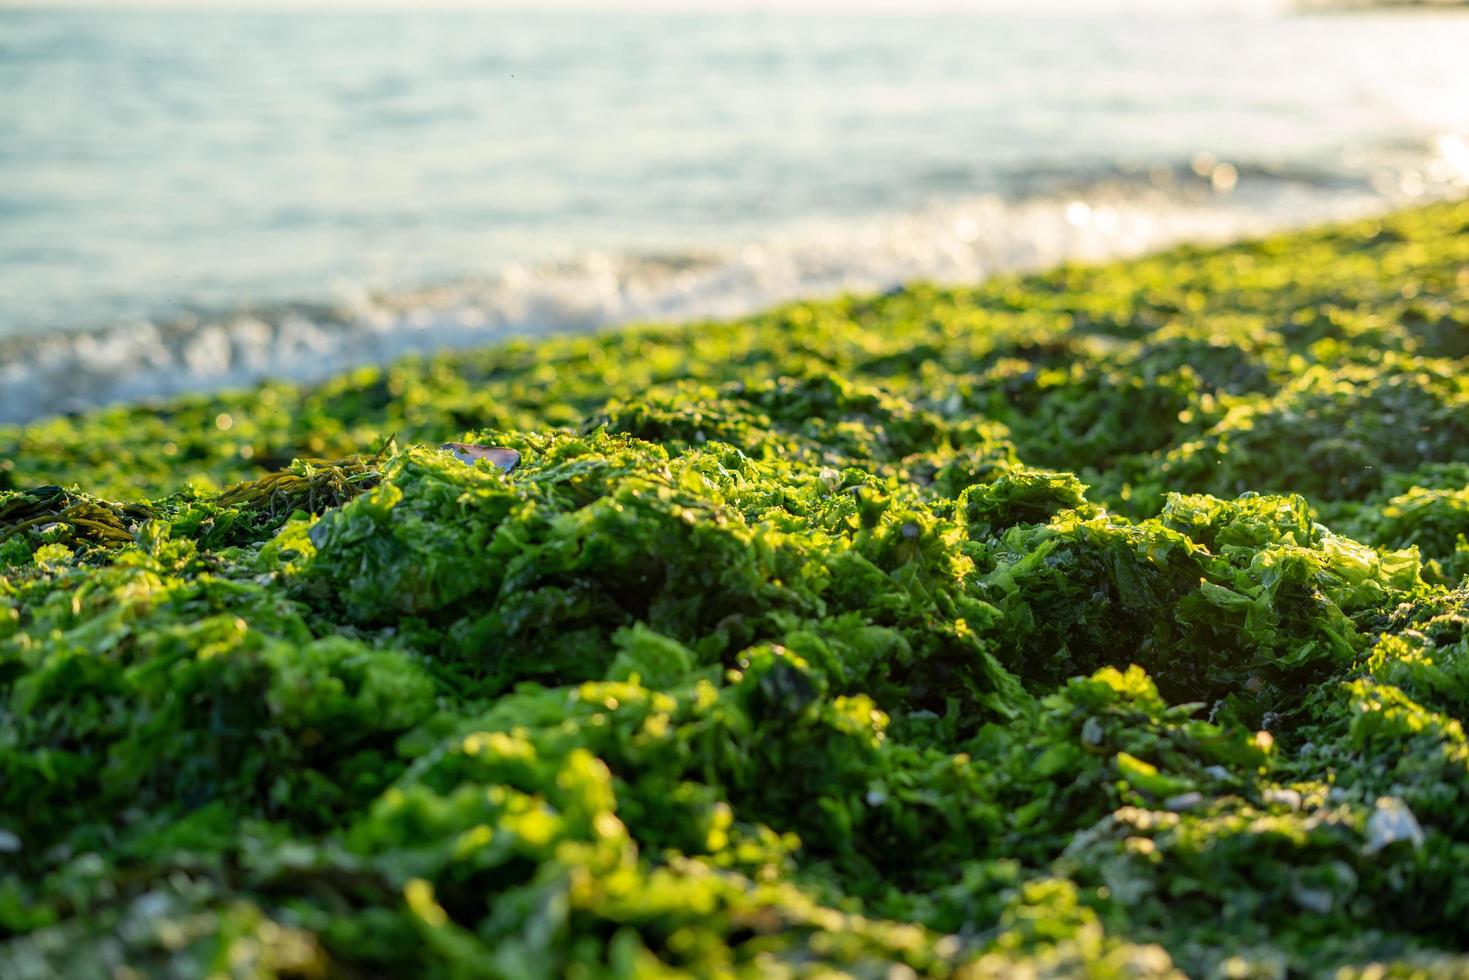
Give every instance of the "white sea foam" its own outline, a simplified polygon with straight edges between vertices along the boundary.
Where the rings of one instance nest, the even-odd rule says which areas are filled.
[[[266,378],[312,381],[361,364],[386,361],[408,353],[479,346],[517,337],[603,329],[626,323],[733,317],[796,298],[850,291],[882,290],[913,279],[965,284],[1004,271],[1036,269],[1071,259],[1093,260],[1132,255],[1185,240],[1209,242],[1384,209],[1396,199],[1360,190],[1327,193],[1311,186],[1275,181],[1262,188],[1243,183],[1233,194],[1104,183],[1085,192],[1010,202],[990,196],[932,206],[918,212],[843,224],[811,225],[760,241],[716,250],[659,257],[592,253],[561,262],[506,268],[492,277],[385,295],[346,290],[336,303],[124,325],[88,333],[13,338],[0,347],[0,422],[26,422],[48,414],[157,396],[241,386]]]

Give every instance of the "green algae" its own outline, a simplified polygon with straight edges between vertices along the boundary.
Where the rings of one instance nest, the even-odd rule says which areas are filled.
[[[302,389],[282,385],[47,421],[0,436],[0,976],[478,977],[716,975],[1448,976],[1469,972],[1469,580],[1469,204],[1444,204],[1357,224],[949,290],[918,284],[887,295],[791,305],[739,322],[653,328],[401,362]],[[513,472],[432,448],[450,440],[505,446],[521,454]]]

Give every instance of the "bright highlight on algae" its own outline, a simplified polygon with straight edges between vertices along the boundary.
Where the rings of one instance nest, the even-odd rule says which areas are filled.
[[[945,290],[929,287],[787,307],[744,321],[552,341],[367,369],[313,390],[283,387],[63,418],[0,437],[0,976],[476,977],[627,976],[1415,976],[1469,972],[1469,542],[1469,203],[1251,243]],[[513,471],[436,448],[446,439],[518,450]]]

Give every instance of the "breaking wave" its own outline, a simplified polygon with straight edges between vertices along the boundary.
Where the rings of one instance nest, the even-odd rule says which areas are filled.
[[[118,402],[243,386],[268,378],[309,382],[358,366],[414,353],[479,346],[514,338],[599,330],[634,322],[663,322],[740,316],[783,301],[848,291],[882,290],[912,279],[967,284],[1001,272],[1037,269],[1071,259],[1094,260],[1133,255],[1183,241],[1216,242],[1283,228],[1381,211],[1410,200],[1459,194],[1461,179],[1409,187],[1231,165],[1206,158],[1142,173],[1105,175],[1088,186],[1059,187],[1015,200],[991,195],[949,201],[916,211],[849,222],[812,223],[739,246],[666,255],[589,253],[564,261],[509,266],[490,276],[385,294],[357,291],[319,302],[190,314],[166,321],[135,322],[82,332],[13,337],[0,342],[0,421],[12,423]]]

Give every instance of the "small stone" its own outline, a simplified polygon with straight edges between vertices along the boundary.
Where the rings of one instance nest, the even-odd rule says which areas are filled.
[[[1333,895],[1329,890],[1322,888],[1308,888],[1298,884],[1292,888],[1292,898],[1303,910],[1324,916],[1330,913],[1334,905]]]
[[[1164,809],[1173,812],[1184,812],[1197,809],[1203,805],[1204,797],[1202,793],[1194,791],[1169,797],[1164,802]]]
[[[508,473],[515,469],[521,458],[519,451],[510,448],[460,443],[445,443],[441,448],[448,451],[462,462],[472,465],[479,460],[486,460],[503,472]]]
[[[140,896],[132,902],[131,913],[136,919],[146,922],[158,920],[168,913],[173,903],[169,895],[162,891],[150,891]]]

